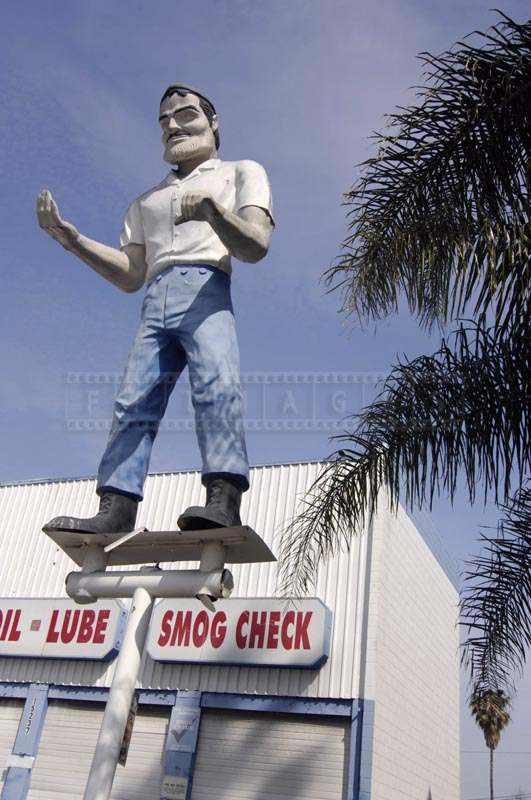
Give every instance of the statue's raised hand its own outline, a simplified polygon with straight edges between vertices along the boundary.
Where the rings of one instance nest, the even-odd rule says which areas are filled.
[[[43,190],[39,195],[37,199],[37,216],[40,227],[44,230],[64,247],[70,249],[80,236],[75,226],[61,218],[58,207],[51,193],[47,190]]]

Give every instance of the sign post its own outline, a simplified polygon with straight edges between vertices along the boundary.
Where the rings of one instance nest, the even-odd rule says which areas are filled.
[[[66,591],[71,598],[82,604],[93,603],[102,598],[132,598],[132,603],[107,702],[101,728],[84,795],[84,800],[109,800],[142,659],[155,598],[198,598],[208,609],[218,598],[229,598],[234,585],[231,573],[224,567],[225,563],[246,563],[274,561],[275,557],[260,537],[248,525],[229,528],[218,528],[201,531],[151,532],[143,529],[127,534],[88,534],[46,529],[47,535],[67,553],[82,569],[67,576]],[[164,570],[156,566],[144,567],[137,571],[105,572],[108,565],[155,564],[180,560],[199,561],[199,570]]]
[[[110,797],[115,771],[119,761],[122,742],[133,698],[154,599],[144,587],[138,587],[134,592],[123,644],[119,654],[113,679],[84,795],[84,800],[106,800]]]

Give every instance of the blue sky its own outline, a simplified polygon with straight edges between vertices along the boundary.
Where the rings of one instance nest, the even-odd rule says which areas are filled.
[[[23,4],[4,4],[2,11],[0,155],[3,288],[0,298],[3,382],[0,388],[0,482],[95,474],[107,433],[86,428],[110,416],[115,379],[123,367],[139,316],[141,294],[122,294],[46,237],[36,226],[35,197],[45,187],[53,191],[63,215],[87,235],[112,245],[117,242],[124,210],[133,198],[165,175],[157,121],[158,101],[164,87],[176,81],[194,84],[214,100],[220,114],[221,158],[252,158],[266,166],[272,185],[277,226],[269,256],[257,265],[235,263],[233,289],[249,418],[258,422],[248,433],[249,456],[254,464],[324,458],[333,448],[326,426],[372,399],[376,381],[402,353],[411,356],[436,349],[441,334],[422,332],[406,311],[363,329],[338,314],[340,296],[326,293],[318,278],[339,253],[346,226],[342,195],[355,180],[355,165],[371,153],[370,133],[384,124],[383,115],[413,98],[407,88],[420,81],[419,51],[440,51],[473,29],[483,29],[497,21],[487,2],[384,0],[368,3],[339,0],[180,0],[145,3],[129,0],[41,3],[30,0]],[[500,751],[531,751],[531,731],[522,711],[531,691],[529,680],[522,682],[513,725],[503,738],[497,762],[499,795],[531,786],[530,757]],[[460,496],[452,509],[444,498],[436,502],[433,521],[458,563],[475,550],[479,524],[492,524],[497,517],[491,505],[470,509]],[[487,756],[480,736],[464,714],[462,747],[463,755],[463,799],[487,795]],[[152,470],[199,467],[194,434],[179,429],[162,431],[154,448]],[[178,427],[189,419],[185,385],[175,395],[166,415]],[[502,9],[518,20],[527,18],[528,3],[508,0]],[[292,430],[297,420],[311,420],[305,430]]]

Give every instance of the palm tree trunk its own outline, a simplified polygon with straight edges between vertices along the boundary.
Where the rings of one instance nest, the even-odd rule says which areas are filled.
[[[490,796],[491,800],[494,800],[493,773],[493,759],[494,749],[490,747]]]

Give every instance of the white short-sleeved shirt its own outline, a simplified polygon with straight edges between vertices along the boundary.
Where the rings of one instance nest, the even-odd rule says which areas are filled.
[[[235,213],[249,205],[261,207],[272,217],[272,202],[270,185],[264,168],[253,160],[225,161],[210,159],[201,164],[187,176],[181,179],[175,171],[170,172],[161,183],[145,192],[130,205],[125,216],[120,242],[122,248],[132,243],[145,244],[147,267],[146,283],[150,281],[169,265],[177,263],[199,263],[211,265],[231,274],[231,254],[207,221],[188,221],[179,225],[174,224],[175,217],[180,214],[182,196],[188,191],[208,191],[222,206]]]

